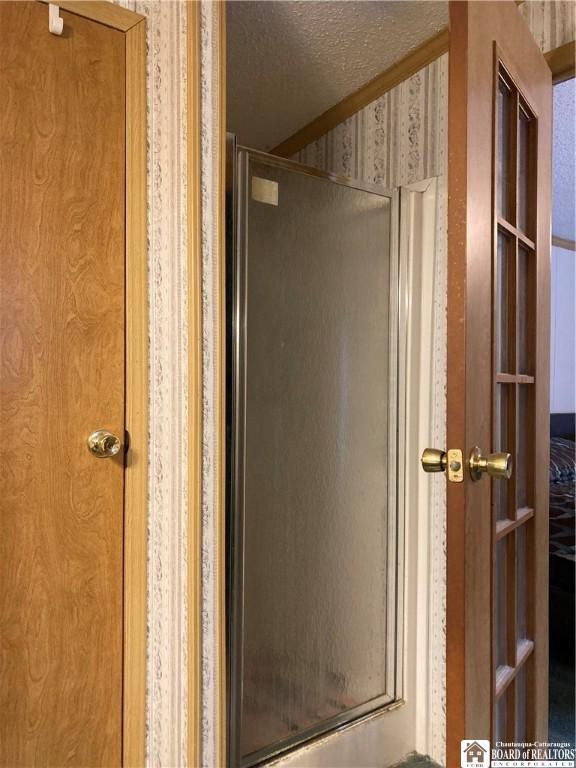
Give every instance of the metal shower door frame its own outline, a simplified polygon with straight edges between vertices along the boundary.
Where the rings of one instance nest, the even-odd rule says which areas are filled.
[[[405,354],[402,339],[405,335],[407,311],[406,276],[400,266],[399,229],[400,195],[398,190],[387,191],[373,184],[364,183],[314,169],[296,162],[238,146],[233,135],[228,134],[226,164],[226,559],[226,599],[228,764],[231,768],[258,765],[271,758],[285,754],[335,731],[340,731],[382,714],[385,709],[398,706],[403,701],[404,593],[404,494]],[[241,727],[243,666],[243,597],[244,487],[246,360],[246,269],[248,249],[245,212],[249,201],[250,160],[322,179],[344,186],[371,193],[391,200],[389,325],[390,392],[388,415],[388,474],[394,481],[388,483],[388,533],[387,576],[388,580],[386,658],[386,693],[319,724],[315,727],[282,742],[242,757],[240,743]]]

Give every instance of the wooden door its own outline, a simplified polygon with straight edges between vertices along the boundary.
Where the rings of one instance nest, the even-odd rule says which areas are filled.
[[[449,185],[448,404],[448,445],[468,453],[477,444],[486,453],[498,450],[512,453],[514,467],[511,480],[472,479],[467,472],[463,483],[448,482],[447,665],[447,735],[448,765],[460,765],[460,739],[545,740],[547,732],[547,671],[548,383],[551,120],[551,74],[514,2],[450,2]]]
[[[0,334],[0,765],[9,766],[112,766],[121,764],[123,549],[123,451],[113,458],[98,459],[87,449],[87,436],[102,427],[124,439],[125,42],[123,32],[65,12],[63,36],[49,34],[47,5],[34,2],[1,2],[0,7]]]

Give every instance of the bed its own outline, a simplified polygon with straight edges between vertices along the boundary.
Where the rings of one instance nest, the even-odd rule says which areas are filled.
[[[550,462],[550,515],[549,519],[550,587],[550,633],[552,646],[560,651],[574,647],[576,554],[576,463],[575,414],[552,414],[551,419]]]

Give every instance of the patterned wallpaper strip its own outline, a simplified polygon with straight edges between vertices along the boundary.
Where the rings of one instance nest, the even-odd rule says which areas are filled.
[[[203,365],[202,386],[202,472],[201,535],[202,539],[201,676],[202,715],[201,728],[201,768],[216,768],[219,757],[219,723],[222,662],[219,649],[218,576],[221,565],[218,561],[218,489],[217,458],[221,447],[218,429],[218,355],[220,307],[219,260],[218,205],[219,142],[221,118],[219,114],[220,74],[220,2],[201,2],[200,22],[201,54],[200,72],[201,114],[201,188],[202,268],[202,348]]]
[[[149,710],[148,752],[150,765],[180,766],[186,763],[186,740],[187,666],[184,659],[187,646],[186,601],[188,492],[187,483],[187,313],[186,142],[186,9],[184,3],[148,2],[149,66],[148,76],[150,165],[149,170],[149,196],[151,215],[149,224],[150,294],[150,430],[154,437],[150,444],[149,620],[148,702]]]
[[[541,50],[545,53],[576,39],[576,3],[572,0],[526,0],[519,8]]]
[[[187,765],[188,714],[187,709],[188,648],[187,609],[188,447],[187,443],[188,373],[187,175],[187,3],[182,0],[114,0],[119,4],[147,17],[149,339],[149,414],[150,459],[149,476],[148,574],[147,759],[147,766],[181,768]],[[217,758],[220,666],[216,606],[216,455],[219,448],[216,424],[216,354],[219,296],[217,261],[217,157],[216,146],[218,121],[219,57],[218,3],[202,0],[200,17],[201,59],[201,179],[203,370],[202,415],[203,424],[202,511],[202,637],[196,640],[201,643],[202,705],[202,765],[213,768]]]
[[[438,175],[445,171],[447,132],[447,92],[448,58],[446,54],[370,104],[298,153],[294,158],[300,162],[341,175],[378,184],[388,189]]]
[[[428,718],[426,745],[430,756],[442,766],[446,762],[446,485],[442,483],[432,483],[428,514],[430,521],[428,606],[429,612]],[[430,440],[433,445],[446,445],[447,327],[447,278],[448,260],[447,256],[448,186],[447,172],[438,175],[436,220],[434,285],[433,296],[432,364],[433,378],[431,385],[431,411]],[[441,98],[447,105],[447,77],[441,80]],[[441,152],[443,168],[446,164],[447,145]]]

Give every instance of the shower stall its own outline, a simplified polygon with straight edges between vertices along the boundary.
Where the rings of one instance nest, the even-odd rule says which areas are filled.
[[[227,589],[229,713],[229,765],[250,766],[331,731],[376,714],[402,699],[402,491],[402,442],[399,370],[402,296],[398,254],[399,194],[326,174],[291,161],[236,146],[233,135],[228,137],[227,173]]]

